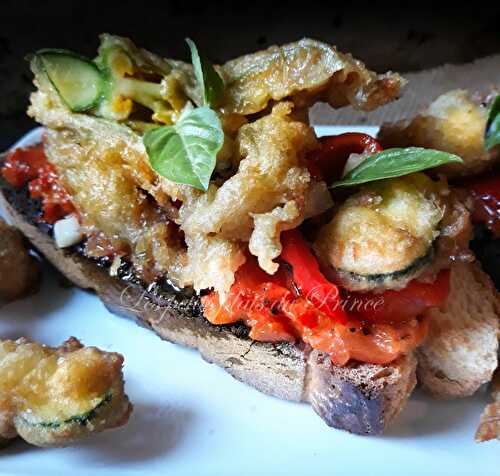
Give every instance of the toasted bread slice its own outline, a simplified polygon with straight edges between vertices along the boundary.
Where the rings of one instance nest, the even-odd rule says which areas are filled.
[[[498,339],[500,308],[499,296],[490,279],[477,263],[456,263],[451,270],[450,294],[445,310],[428,310],[430,322],[429,334],[424,345],[417,350],[418,360],[418,380],[429,393],[438,398],[452,398],[470,396],[483,384],[490,381],[498,363]]]
[[[244,325],[216,326],[210,324],[203,316],[200,300],[197,296],[171,292],[155,295],[148,293],[143,287],[112,276],[94,262],[73,251],[57,249],[52,238],[36,222],[30,212],[32,205],[26,195],[18,194],[11,189],[3,189],[0,195],[0,208],[4,209],[13,222],[43,255],[75,285],[95,292],[111,312],[133,318],[139,323],[153,330],[163,339],[198,349],[204,359],[222,367],[234,377],[267,394],[287,400],[308,402],[328,425],[362,435],[380,434],[402,409],[416,383],[416,359],[414,355],[407,355],[386,366],[367,364],[354,364],[342,368],[334,366],[328,356],[299,345],[287,343],[274,344],[251,341]]]

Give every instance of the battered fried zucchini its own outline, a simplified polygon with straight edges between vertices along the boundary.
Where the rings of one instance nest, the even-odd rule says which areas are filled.
[[[418,276],[433,259],[434,255],[433,242],[439,234],[438,226],[444,216],[444,207],[439,198],[439,185],[421,173],[400,178],[390,179],[372,183],[364,187],[341,206],[331,222],[322,228],[315,243],[315,250],[322,260],[333,267],[336,280],[341,282],[346,288],[353,290],[367,290],[379,288],[402,288],[412,279]]]
[[[463,159],[463,163],[450,163],[435,170],[452,178],[468,176],[481,173],[491,168],[500,161],[500,148],[495,148],[489,151],[485,150],[484,135],[487,118],[487,109],[466,90],[452,90],[438,97],[423,111],[410,121],[383,125],[378,135],[378,139],[384,148],[415,146],[431,148],[457,154]]]
[[[94,347],[83,347],[76,338],[71,338],[60,347],[52,348],[24,339],[0,341],[0,440],[8,440],[19,436],[31,444],[45,447],[66,446],[87,435],[125,424],[133,407],[124,393],[122,368],[123,358],[120,354],[104,352]]]

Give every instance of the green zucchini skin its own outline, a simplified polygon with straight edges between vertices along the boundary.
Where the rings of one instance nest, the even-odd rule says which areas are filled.
[[[106,81],[104,75],[99,69],[95,63],[81,56],[67,50],[55,49],[43,49],[36,52],[34,56],[35,61],[39,68],[43,70],[61,98],[71,111],[76,112],[81,112],[86,111],[95,107],[99,104],[104,93]]]
[[[436,254],[435,241],[429,248],[427,253],[419,257],[415,260],[406,268],[389,273],[381,273],[364,275],[340,269],[335,269],[335,279],[348,287],[352,287],[354,283],[356,288],[396,289],[404,287],[409,281],[415,278],[429,265],[433,262]]]
[[[120,426],[127,421],[133,408],[126,395],[119,390],[118,392],[108,393],[98,405],[85,414],[73,416],[62,422],[32,423],[22,416],[17,417],[14,422],[18,435],[27,442],[33,445],[43,447],[62,447],[70,445],[94,433]]]
[[[77,423],[84,426],[96,417],[100,408],[112,401],[112,394],[108,392],[103,398],[100,403],[86,413],[80,415],[76,415],[69,418],[63,421],[57,422],[45,422],[35,423],[32,425],[39,426],[46,428],[59,428],[67,424]]]

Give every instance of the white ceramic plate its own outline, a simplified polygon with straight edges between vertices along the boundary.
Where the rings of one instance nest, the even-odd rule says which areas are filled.
[[[449,402],[435,402],[417,391],[394,425],[381,437],[361,437],[328,428],[308,405],[287,402],[266,396],[235,380],[219,368],[203,361],[196,352],[162,341],[151,332],[127,320],[110,314],[95,296],[76,289],[62,289],[46,271],[42,292],[34,297],[0,309],[0,336],[4,338],[30,337],[55,346],[73,334],[81,339],[83,343],[122,353],[125,357],[126,390],[136,407],[128,425],[120,429],[102,433],[73,448],[57,449],[37,449],[18,441],[0,452],[0,474],[35,475],[141,474],[200,475],[249,475],[253,474],[284,475],[334,474],[343,475],[490,475],[499,474],[500,460],[498,442],[474,444],[473,437],[480,413],[489,399],[484,392],[472,398]],[[376,132],[374,127],[318,127],[319,134],[339,133],[348,130]],[[25,137],[21,142],[25,146],[40,137],[39,130]]]

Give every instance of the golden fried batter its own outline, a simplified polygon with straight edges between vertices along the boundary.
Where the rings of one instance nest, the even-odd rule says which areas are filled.
[[[194,202],[187,201],[181,210],[182,229],[188,237],[194,234],[216,234],[228,240],[251,241],[250,251],[258,257],[260,266],[269,273],[274,273],[278,266],[272,260],[279,256],[281,249],[279,238],[281,230],[296,227],[304,218],[310,190],[314,183],[306,167],[301,164],[307,152],[315,147],[316,141],[312,129],[304,123],[294,121],[289,115],[293,106],[289,103],[280,103],[274,107],[271,114],[241,128],[237,140],[241,156],[238,172],[226,181],[218,189],[214,188]],[[319,214],[332,205],[330,196],[325,187],[322,201],[315,200],[316,210],[309,210],[311,214]]]
[[[350,104],[359,109],[371,110],[396,98],[405,82],[398,74],[390,73],[379,75],[366,69],[365,65],[348,54],[339,53],[335,47],[315,40],[305,38],[299,41],[281,46],[272,46],[268,49],[232,60],[223,65],[221,69],[226,85],[225,98],[222,109],[226,112],[248,115],[263,110],[271,100],[277,101],[290,98],[300,106],[306,106],[320,100],[327,102],[334,107],[340,107]]]
[[[61,180],[71,195],[73,201],[80,213],[80,220],[88,235],[97,232],[104,235],[114,249],[122,253],[131,254],[132,260],[137,269],[152,277],[162,274],[168,273],[172,281],[181,286],[187,285],[181,278],[184,274],[180,268],[186,260],[186,252],[172,233],[172,228],[167,225],[174,223],[167,216],[177,214],[177,210],[172,211],[171,201],[167,199],[163,210],[147,198],[147,193],[138,187],[137,180],[141,184],[149,183],[148,187],[152,188],[154,177],[150,172],[149,165],[142,175],[139,161],[135,171],[129,164],[138,156],[133,154],[133,148],[127,148],[119,141],[113,145],[95,141],[83,131],[78,139],[73,140],[74,135],[64,131],[48,130],[46,138],[46,152],[50,161],[57,167]],[[100,250],[88,249],[88,253],[99,255]]]
[[[123,358],[120,354],[103,352],[94,347],[83,347],[76,338],[71,338],[58,348],[47,347],[25,339],[0,341],[0,439],[7,440],[19,436],[29,443],[39,446],[66,446],[85,436],[125,424],[133,408],[124,392],[122,368]]]

